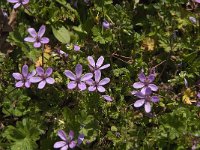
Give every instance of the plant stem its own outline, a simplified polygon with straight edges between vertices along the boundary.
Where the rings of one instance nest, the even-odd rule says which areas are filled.
[[[44,44],[42,44],[42,67],[44,67]]]

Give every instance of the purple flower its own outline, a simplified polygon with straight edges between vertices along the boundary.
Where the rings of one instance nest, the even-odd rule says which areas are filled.
[[[46,27],[43,25],[42,25],[39,30],[38,33],[36,32],[34,28],[29,28],[28,31],[31,36],[29,37],[27,37],[23,40],[27,42],[32,42],[34,43],[34,47],[37,48],[41,47],[42,44],[46,44],[49,43],[49,38],[45,37],[43,37],[44,34],[46,30]]]
[[[109,64],[103,65],[104,59],[104,57],[103,56],[99,57],[96,63],[95,62],[92,56],[88,56],[87,59],[89,63],[89,66],[92,72],[99,70],[102,70],[107,68],[111,65]]]
[[[71,148],[72,149],[76,147],[76,142],[72,139],[74,139],[74,133],[71,129],[68,136],[69,137],[67,137],[65,132],[63,130],[59,130],[58,132],[58,136],[63,140],[61,141],[59,141],[54,144],[54,148],[60,148],[60,150],[68,150],[68,148]]]
[[[78,137],[77,144],[79,145],[83,142],[84,138],[84,134],[80,134]]]
[[[59,55],[61,57],[67,58],[68,56],[68,54],[61,50],[56,50],[56,51]]]
[[[35,83],[41,82],[38,84],[38,89],[43,89],[45,87],[46,83],[50,84],[54,84],[55,80],[51,77],[50,77],[53,71],[53,69],[49,67],[49,69],[48,67],[46,71],[43,71],[45,70],[41,67],[37,67],[36,69],[37,75],[37,77],[32,77],[30,80],[30,82]]]
[[[200,0],[195,0],[195,2],[200,3]]]
[[[198,23],[197,22],[196,18],[195,18],[191,16],[190,15],[189,20],[194,24]]]
[[[105,100],[109,102],[113,101],[112,97],[108,95],[102,95],[102,96]]]
[[[25,5],[29,3],[29,0],[7,0],[7,2],[14,3],[15,4],[13,8],[15,9],[21,6],[21,5]]]
[[[137,108],[142,106],[144,105],[146,113],[149,113],[151,110],[151,102],[155,102],[154,103],[159,101],[159,98],[156,96],[151,96],[152,92],[150,88],[146,88],[145,92],[143,93],[144,92],[139,92],[134,95],[141,99],[137,100],[134,104],[134,107],[138,107]]]
[[[104,20],[102,24],[105,29],[109,29],[110,27],[110,23],[108,21]]]
[[[80,51],[80,46],[76,45],[74,45],[74,50],[76,51]]]
[[[100,92],[105,92],[105,88],[103,86],[110,82],[110,79],[109,78],[105,78],[101,80],[100,81],[101,77],[101,71],[100,70],[96,71],[95,70],[94,76],[95,80],[91,79],[85,82],[90,85],[88,89],[90,91],[94,91],[98,90]]]
[[[77,87],[78,85],[78,87],[81,91],[86,89],[86,86],[85,81],[86,81],[92,78],[93,76],[93,74],[91,73],[87,73],[84,75],[82,75],[82,66],[81,64],[77,64],[75,70],[76,75],[69,70],[65,70],[64,74],[70,79],[73,80],[69,82],[68,85],[68,89],[73,89]]]
[[[29,88],[31,84],[30,79],[31,78],[36,74],[35,70],[29,73],[28,72],[28,67],[29,66],[25,65],[22,67],[22,71],[21,75],[20,73],[13,73],[12,76],[17,80],[19,81],[14,85],[17,87],[21,87],[26,86],[24,87]]]
[[[198,91],[197,96],[200,100],[200,92],[199,93]]]
[[[157,91],[158,89],[158,87],[154,84],[151,83],[155,80],[155,74],[150,74],[150,75],[146,77],[143,72],[141,72],[138,77],[140,81],[141,82],[135,82],[133,85],[133,87],[137,89],[142,88],[141,92],[142,90],[143,94],[147,87],[148,88],[149,88],[153,91]]]

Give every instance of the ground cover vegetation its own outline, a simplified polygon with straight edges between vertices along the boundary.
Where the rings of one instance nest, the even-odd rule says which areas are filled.
[[[69,149],[96,150],[112,149],[117,150],[156,150],[183,150],[190,149],[194,150],[200,148],[200,40],[200,0],[194,0],[0,0],[0,9],[0,150],[51,150],[56,149],[65,150]]]

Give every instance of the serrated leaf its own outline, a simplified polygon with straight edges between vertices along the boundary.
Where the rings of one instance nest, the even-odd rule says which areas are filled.
[[[40,133],[41,135],[43,131],[37,126],[36,127],[36,122],[24,118],[22,122],[17,122],[17,123],[16,127],[12,126],[8,126],[3,135],[5,137],[10,141],[11,141],[11,150],[34,150],[38,147],[36,142],[40,137]]]

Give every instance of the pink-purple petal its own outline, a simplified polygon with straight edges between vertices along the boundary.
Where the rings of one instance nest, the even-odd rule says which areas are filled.
[[[74,45],[74,50],[76,51],[80,51],[80,46],[76,45]]]
[[[37,66],[36,71],[39,76],[43,76],[44,74],[44,69],[42,67],[38,67]]]
[[[41,38],[44,34],[46,30],[46,26],[44,25],[42,25],[39,30],[38,33],[38,37],[40,37]]]
[[[32,77],[28,80],[32,83],[37,83],[43,80],[41,77]]]
[[[136,97],[141,98],[145,98],[145,95],[141,92],[136,92],[135,95]]]
[[[88,56],[87,59],[89,63],[92,67],[95,67],[95,62],[92,56]]]
[[[103,64],[104,60],[104,57],[102,56],[100,57],[99,57],[97,61],[96,66],[99,67]]]
[[[68,150],[68,145],[64,145],[66,146],[64,146],[59,150]]]
[[[21,3],[16,3],[13,8],[15,9],[21,6]]]
[[[34,47],[37,48],[41,47],[41,43],[39,42],[34,42]]]
[[[100,70],[105,69],[111,66],[109,65],[111,64],[105,64],[107,65],[103,65],[103,66],[99,68]]]
[[[151,74],[148,76],[148,80],[150,84],[151,83],[155,80],[155,75]]]
[[[157,96],[152,96],[151,99],[152,102],[158,102],[159,101],[159,97]]]
[[[58,133],[58,135],[62,140],[67,141],[67,137],[65,132],[62,130],[58,130],[57,135]]]
[[[96,86],[90,86],[89,88],[88,86],[88,91],[91,91],[92,92],[96,90]]]
[[[52,73],[53,71],[53,69],[49,67],[49,69],[48,67],[45,73],[45,75],[49,77]]]
[[[65,146],[66,144],[66,142],[64,141],[59,141],[55,143],[53,147],[56,148],[60,148]]]
[[[22,80],[23,78],[23,76],[19,73],[13,73],[12,76],[17,80]]]
[[[143,87],[141,91],[142,94],[147,95],[151,95],[152,91],[151,88],[147,87]]]
[[[133,85],[134,88],[138,89],[144,87],[144,83],[140,82],[135,82]]]
[[[23,81],[19,81],[14,85],[17,87],[21,87],[25,84],[24,83]]]
[[[48,84],[54,84],[55,82],[55,80],[53,78],[49,77],[45,79]]]
[[[38,85],[38,89],[43,89],[45,87],[46,83],[45,79],[44,81],[43,79]]]
[[[86,81],[92,78],[93,76],[93,74],[91,73],[87,73],[81,77],[81,81]]]
[[[69,144],[69,146],[72,150],[75,146],[76,148],[76,142],[75,141],[71,141]]]
[[[149,84],[148,87],[153,91],[157,91],[158,89],[158,87],[154,84]]]
[[[74,132],[71,130],[70,129],[69,136],[71,140],[74,138]]]
[[[102,71],[98,70],[94,72],[95,76],[95,80],[98,84],[99,83],[101,76],[101,72]]]
[[[102,86],[98,86],[97,89],[99,92],[105,92],[105,88]]]
[[[69,70],[65,70],[64,73],[68,78],[72,80],[76,80],[76,77],[74,73],[73,73]]]
[[[27,42],[35,42],[37,40],[35,38],[31,37],[27,37],[23,40]]]
[[[110,79],[109,78],[106,78],[102,79],[99,83],[99,85],[102,85],[100,86],[105,85],[110,82]]]
[[[149,102],[146,102],[145,105],[145,109],[146,113],[149,113],[151,110],[151,106]]]
[[[28,88],[30,88],[31,84],[31,82],[30,81],[26,81],[25,83],[25,87]]]
[[[23,0],[22,4],[25,5],[29,3],[29,0]]]
[[[134,107],[137,107],[135,108],[140,107],[144,104],[145,100],[146,99],[139,99],[141,100],[137,100],[134,104]]]
[[[36,71],[34,70],[32,71],[28,74],[27,79],[29,79],[34,76],[36,75]]]
[[[68,86],[68,89],[72,89],[76,88],[77,84],[75,81],[70,81],[67,86]]]
[[[82,65],[81,64],[77,64],[75,70],[77,78],[81,77],[82,73]]]
[[[107,95],[102,95],[102,96],[105,100],[109,102],[113,101],[111,96]]]
[[[34,28],[28,28],[28,31],[31,36],[35,38],[37,37],[37,33]]]
[[[86,89],[87,88],[85,83],[84,82],[80,82],[78,85],[78,87],[81,91]]]
[[[19,2],[19,0],[6,0],[11,3],[15,3]]]
[[[90,86],[94,84],[94,83],[93,79],[90,79],[84,82],[89,85],[90,85]]]
[[[28,73],[28,66],[26,65],[25,64],[22,68],[22,75],[25,77],[27,77]]]
[[[84,134],[80,134],[78,137],[78,140],[77,141],[79,146],[83,141],[84,139]]]
[[[140,72],[138,76],[138,77],[141,82],[145,82],[146,78],[146,77],[143,72]]]
[[[42,37],[40,40],[41,43],[45,44],[49,43],[49,38],[45,37]]]

